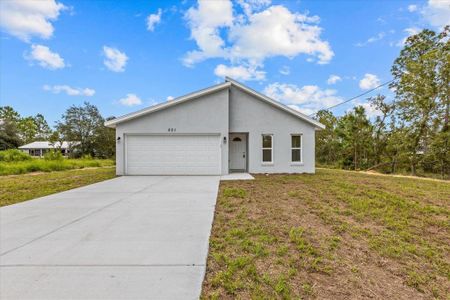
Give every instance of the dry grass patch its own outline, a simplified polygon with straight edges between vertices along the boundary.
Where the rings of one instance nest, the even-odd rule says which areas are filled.
[[[420,181],[415,179],[377,176],[334,170],[319,170],[316,175],[258,175],[254,181],[230,181],[221,183],[210,245],[206,277],[203,286],[202,298],[240,298],[244,299],[275,298],[336,298],[446,299],[450,294],[450,183],[435,181]]]

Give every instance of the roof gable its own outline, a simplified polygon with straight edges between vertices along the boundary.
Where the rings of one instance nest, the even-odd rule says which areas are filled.
[[[173,100],[168,101],[116,118],[105,122],[105,126],[114,128],[118,124],[136,118],[177,105],[220,90],[229,88],[230,86],[234,86],[262,101],[277,108],[293,115],[298,118],[311,124],[317,129],[325,129],[324,125],[300,112],[293,109],[254,90],[226,76],[225,82],[214,86],[191,93],[177,98]]]
[[[325,127],[324,125],[310,117],[281,103],[269,97],[250,88],[226,76],[226,81],[231,83],[234,86],[251,95],[260,100],[264,101],[269,104],[275,107],[293,115],[298,118],[303,120],[313,125],[318,129],[324,129]]]

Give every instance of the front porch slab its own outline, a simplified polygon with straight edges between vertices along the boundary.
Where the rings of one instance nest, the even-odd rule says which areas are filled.
[[[247,173],[229,173],[231,174],[223,175],[221,176],[220,180],[225,180],[223,181],[232,180],[254,180],[254,178],[251,174]]]

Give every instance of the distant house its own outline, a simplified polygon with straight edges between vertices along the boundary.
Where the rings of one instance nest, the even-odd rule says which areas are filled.
[[[60,149],[61,152],[63,156],[68,156],[72,149],[71,148],[75,145],[79,143],[75,142],[70,142],[64,141],[63,140],[62,145],[58,142],[52,143],[48,141],[36,141],[19,147],[19,149],[26,153],[27,153],[32,156],[42,157],[44,154],[53,149]]]

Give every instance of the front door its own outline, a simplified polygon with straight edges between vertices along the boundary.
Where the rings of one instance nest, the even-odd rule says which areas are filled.
[[[229,143],[229,155],[230,159],[229,166],[230,171],[246,171],[247,167],[247,145],[246,134],[233,133],[229,135],[230,142]]]

